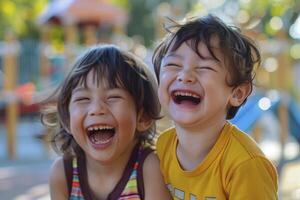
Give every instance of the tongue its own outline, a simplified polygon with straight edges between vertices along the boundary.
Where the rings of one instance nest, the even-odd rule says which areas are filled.
[[[91,139],[92,143],[97,144],[103,144],[109,142],[110,140],[113,136],[113,134],[108,132],[102,132],[100,133],[94,133],[90,135],[90,141]]]
[[[199,104],[200,103],[200,99],[188,96],[177,96],[173,98],[176,104],[187,106],[195,106]]]
[[[184,105],[196,105],[198,104],[193,101],[189,100],[181,100],[179,103],[179,104]]]

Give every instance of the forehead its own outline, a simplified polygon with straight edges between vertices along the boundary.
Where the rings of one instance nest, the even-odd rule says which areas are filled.
[[[108,74],[104,71],[99,71],[94,68],[92,69],[86,73],[81,74],[76,77],[78,78],[73,79],[75,86],[74,88],[82,87],[87,88],[93,86],[95,86],[105,88],[115,88],[120,86],[121,85],[119,80],[116,78],[112,79],[114,80],[108,80],[110,79]]]
[[[172,56],[176,56],[177,54],[176,53],[182,46],[186,45],[200,57],[200,58],[205,59],[211,59],[215,60],[219,62],[223,62],[224,60],[224,56],[222,52],[222,50],[220,46],[218,37],[212,37],[211,36],[210,41],[201,40],[195,39],[197,38],[186,40],[187,41],[174,40],[166,52],[165,57]]]

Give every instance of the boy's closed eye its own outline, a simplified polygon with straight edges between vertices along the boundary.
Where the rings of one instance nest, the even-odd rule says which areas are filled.
[[[197,71],[208,70],[216,72],[218,71],[214,68],[216,67],[206,66],[198,66],[200,67],[196,67],[196,69]]]
[[[172,53],[166,55],[165,56],[162,60],[162,66],[165,67],[180,67],[182,66],[178,63],[180,63],[180,59],[182,59],[179,55]]]
[[[173,57],[169,56],[169,57],[163,59],[161,67],[162,66],[164,68],[168,67],[169,68],[181,68],[182,66],[179,60],[175,57]]]
[[[181,68],[181,65],[174,63],[170,63],[172,62],[163,64],[163,67],[168,67]]]

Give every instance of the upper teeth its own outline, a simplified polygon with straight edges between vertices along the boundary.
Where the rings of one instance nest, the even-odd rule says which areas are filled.
[[[173,94],[176,96],[180,96],[178,95],[183,96],[190,96],[196,98],[201,98],[199,96],[188,92],[182,92],[178,91]]]
[[[113,127],[111,126],[106,125],[104,126],[98,126],[94,125],[96,126],[87,127],[89,128],[86,130],[91,131],[103,130],[108,129],[113,129]]]

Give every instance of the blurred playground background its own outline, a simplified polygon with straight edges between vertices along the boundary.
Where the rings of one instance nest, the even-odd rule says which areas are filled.
[[[0,0],[0,186],[0,200],[50,200],[47,182],[50,165],[56,155],[45,141],[48,137],[47,132],[40,123],[39,114],[41,106],[39,102],[62,80],[77,55],[90,45],[101,43],[113,43],[136,54],[147,62],[151,66],[151,58],[156,41],[164,35],[163,23],[166,16],[175,19],[181,19],[186,16],[202,15],[212,13],[218,16],[228,23],[240,27],[244,33],[255,39],[259,45],[262,54],[263,62],[257,73],[256,85],[254,92],[232,122],[252,136],[259,144],[265,153],[275,164],[279,173],[279,194],[281,200],[300,200],[300,63],[300,1],[295,0],[171,0],[44,0]],[[172,125],[168,119],[164,119],[159,122],[160,130]]]

